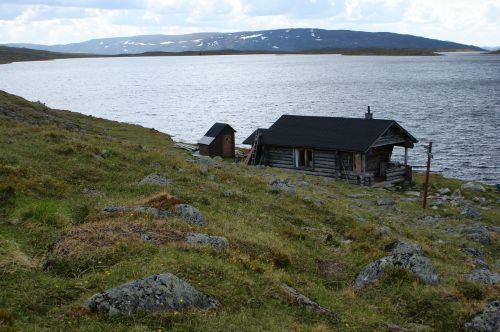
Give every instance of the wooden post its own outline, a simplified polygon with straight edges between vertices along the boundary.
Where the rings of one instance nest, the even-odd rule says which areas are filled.
[[[404,165],[407,166],[408,162],[408,147],[405,147],[404,158]]]
[[[426,208],[427,200],[428,189],[429,179],[430,167],[432,156],[432,142],[429,142],[429,145],[426,147],[427,151],[427,157],[428,155],[426,172],[424,188],[423,202],[423,206],[424,210]]]

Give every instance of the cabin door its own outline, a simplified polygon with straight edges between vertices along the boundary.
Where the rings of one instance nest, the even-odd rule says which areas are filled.
[[[233,156],[233,144],[232,135],[223,135],[223,155],[228,157]]]

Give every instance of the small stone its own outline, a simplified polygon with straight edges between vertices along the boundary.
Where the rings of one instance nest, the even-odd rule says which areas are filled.
[[[460,190],[458,189],[457,189],[452,193],[451,198],[453,200],[461,200],[463,197]]]
[[[157,173],[152,173],[143,178],[139,183],[139,185],[146,185],[167,186],[173,184],[172,180],[168,179],[161,175]]]
[[[270,183],[270,188],[271,192],[276,193],[283,192],[291,195],[295,195],[296,192],[294,187],[288,184],[288,181],[284,181],[277,179]]]
[[[308,310],[321,314],[324,314],[331,317],[336,317],[337,315],[328,309],[321,306],[309,298],[300,293],[295,289],[283,283],[282,287],[285,291],[294,301],[303,306]]]
[[[233,196],[235,194],[231,191],[227,190],[223,192],[223,196],[227,198],[229,198]]]
[[[376,201],[376,202],[378,206],[391,206],[395,205],[395,200],[392,198],[381,198]]]
[[[387,331],[390,332],[411,332],[411,331],[407,329],[397,325],[393,324],[386,324]]]
[[[486,245],[490,244],[491,240],[490,238],[488,229],[483,225],[481,224],[476,224],[474,225],[462,226],[460,232],[465,235],[465,237],[469,240],[481,243]]]
[[[437,190],[438,193],[442,195],[446,195],[452,192],[451,191],[449,188],[441,188]]]
[[[320,207],[324,204],[323,203],[321,200],[307,196],[303,198],[303,200],[304,202],[309,203],[316,206],[316,207]]]
[[[387,227],[386,226],[382,226],[377,229],[377,235],[380,237],[385,237],[391,234],[391,230]]]
[[[351,194],[347,195],[347,197],[352,198],[362,198],[370,196],[368,195],[370,194],[365,194],[359,193],[361,194]]]
[[[461,216],[471,219],[478,219],[481,217],[481,213],[473,207],[469,205],[465,205],[461,210]]]
[[[194,225],[199,226],[205,226],[205,221],[203,216],[200,212],[200,211],[193,207],[193,206],[185,204],[179,204],[175,206],[175,210],[178,216],[182,219]]]
[[[486,190],[483,186],[477,183],[473,182],[468,182],[464,184],[461,187],[462,190],[470,190],[478,192],[485,192]]]
[[[86,195],[87,196],[91,196],[95,197],[103,195],[101,194],[103,193],[99,191],[94,189],[89,188],[85,188],[83,189],[82,190],[82,194]]]
[[[489,332],[496,332],[500,331],[500,300],[496,300],[491,302],[477,315],[469,322],[464,325],[464,331]]]
[[[416,191],[406,191],[404,194],[407,196],[420,197],[420,192]]]
[[[488,266],[486,262],[485,262],[483,258],[483,254],[480,250],[473,248],[464,248],[460,250],[473,258],[474,262],[475,265],[480,268],[488,268]]]
[[[470,280],[479,282],[485,284],[496,284],[500,282],[500,274],[492,272],[489,269],[485,268],[480,268],[482,269],[477,269],[467,274],[466,273],[466,278]]]
[[[208,244],[217,249],[222,250],[226,248],[228,244],[228,242],[226,238],[218,236],[210,236],[206,234],[198,233],[188,233],[186,236],[186,242],[192,244]]]
[[[105,159],[109,158],[111,155],[110,151],[106,150],[101,150],[95,155],[100,158]]]
[[[105,214],[124,213],[129,212],[133,209],[130,208],[125,206],[107,206],[102,209],[101,212]]]

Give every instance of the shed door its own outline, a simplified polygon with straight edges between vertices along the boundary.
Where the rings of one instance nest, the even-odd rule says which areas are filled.
[[[226,156],[233,156],[233,148],[232,135],[228,134],[229,135],[223,135],[223,155]]]

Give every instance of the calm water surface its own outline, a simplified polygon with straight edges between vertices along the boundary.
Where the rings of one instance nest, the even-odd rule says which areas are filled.
[[[421,141],[409,154],[412,165],[424,165],[426,156],[421,143],[432,140],[434,144],[433,170],[448,176],[480,180],[491,183],[500,182],[500,56],[473,54],[454,54],[437,57],[353,57],[330,55],[288,55],[284,56],[266,55],[213,56],[199,57],[163,57],[80,59],[17,63],[0,66],[0,89],[34,100],[39,100],[52,107],[70,110],[110,119],[138,124],[171,134],[177,140],[195,142],[216,121],[230,123],[237,131],[237,143],[241,141],[257,127],[269,127],[281,114],[363,117],[367,105],[371,105],[376,118],[395,119]],[[402,149],[397,149],[395,158],[401,158]]]

